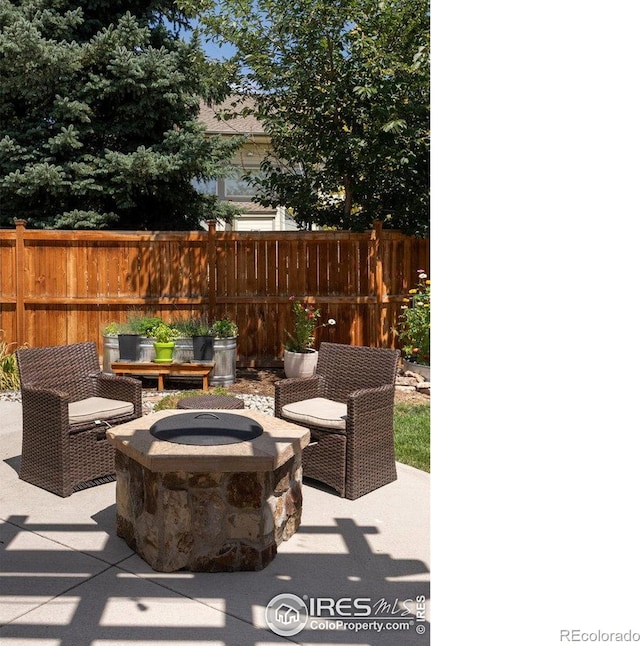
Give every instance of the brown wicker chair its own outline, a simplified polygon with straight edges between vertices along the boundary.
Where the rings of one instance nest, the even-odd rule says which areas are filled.
[[[82,485],[114,473],[114,451],[104,434],[108,427],[140,417],[142,413],[141,383],[133,378],[108,376],[101,373],[95,343],[79,343],[63,346],[20,349],[16,353],[21,385],[23,420],[22,454],[19,475],[20,479],[64,497],[69,496]]]
[[[306,427],[311,431],[311,443],[303,450],[303,475],[322,482],[334,489],[343,497],[353,500],[397,479],[393,437],[393,420],[394,388],[399,352],[394,350],[327,343],[322,343],[319,350],[318,362],[315,377],[282,380],[275,384],[275,415]]]

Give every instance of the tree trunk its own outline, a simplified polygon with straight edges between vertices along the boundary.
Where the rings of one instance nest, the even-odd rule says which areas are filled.
[[[353,204],[353,193],[351,185],[351,178],[345,175],[344,180],[344,185],[345,197],[343,210],[345,221],[344,219],[344,224],[348,223],[350,218]]]

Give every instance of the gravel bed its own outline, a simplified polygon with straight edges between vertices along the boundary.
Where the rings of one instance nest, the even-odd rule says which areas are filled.
[[[270,415],[274,415],[274,397],[248,394],[238,394],[237,397],[242,398],[245,403],[245,408],[258,410],[260,412]]]
[[[268,415],[274,415],[274,397],[249,394],[240,394],[234,393],[233,396],[240,398],[244,401],[245,409],[253,409]],[[143,391],[143,414],[147,414],[152,412],[155,405],[159,400],[166,396],[176,394],[184,391],[174,390],[166,390],[159,393],[152,391]]]

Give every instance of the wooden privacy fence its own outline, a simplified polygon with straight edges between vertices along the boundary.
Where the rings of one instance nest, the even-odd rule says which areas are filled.
[[[206,313],[212,318],[228,316],[239,325],[238,365],[264,367],[281,365],[285,332],[292,324],[290,297],[298,297],[322,309],[321,322],[333,317],[338,325],[317,330],[317,342],[326,340],[357,345],[397,346],[392,329],[401,310],[402,300],[417,281],[417,269],[429,270],[429,240],[408,237],[396,231],[384,230],[378,222],[371,232],[357,233],[338,231],[306,232],[218,232],[211,223],[208,232],[168,232],[56,231],[27,230],[24,221],[17,221],[15,230],[0,230],[0,324],[5,341],[34,346],[57,345],[94,339],[102,349],[102,329],[108,322],[125,320],[133,308],[171,319]]]

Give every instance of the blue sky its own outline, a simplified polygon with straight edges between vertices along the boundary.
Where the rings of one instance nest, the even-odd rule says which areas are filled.
[[[234,53],[235,49],[231,44],[227,44],[221,45],[213,44],[207,40],[206,36],[202,35],[201,40],[205,53],[210,57],[214,59],[226,59]],[[183,38],[186,39],[190,36],[190,32],[183,32]],[[196,25],[196,21],[191,21],[194,26]]]
[[[235,52],[235,48],[230,44],[225,44],[221,46],[209,43],[204,38],[202,42],[205,53],[210,57],[216,59],[222,59],[227,58]]]

